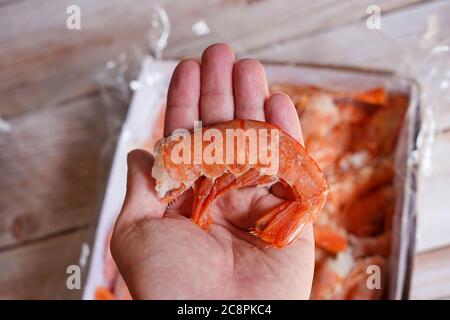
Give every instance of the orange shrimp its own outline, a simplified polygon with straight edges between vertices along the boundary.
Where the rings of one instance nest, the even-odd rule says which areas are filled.
[[[354,260],[350,252],[347,250],[340,253],[336,256],[330,256],[324,259],[315,269],[312,290],[311,295],[311,299],[315,300],[334,299],[340,299],[346,288],[344,286],[345,280],[354,266]]]
[[[367,289],[368,266],[376,265],[383,269],[390,252],[392,225],[395,203],[395,195],[393,187],[394,169],[394,153],[409,99],[400,93],[390,92],[380,87],[364,91],[343,92],[306,85],[278,84],[270,89],[285,91],[294,102],[301,121],[306,150],[317,163],[326,176],[330,190],[322,214],[314,225],[314,235],[317,253],[316,264],[312,295],[312,299],[374,299],[382,297],[384,290]]]
[[[366,124],[365,129],[361,134],[361,138],[357,141],[356,148],[365,148],[371,151],[372,154],[377,155],[381,155],[392,154],[397,143],[399,134],[403,121],[407,107],[407,100],[403,99],[405,97],[401,95],[393,95],[391,105],[380,108],[377,112],[376,111]]]
[[[274,246],[281,247],[293,242],[300,234],[305,224],[316,220],[325,203],[328,190],[328,186],[322,172],[300,143],[273,124],[251,120],[234,120],[201,129],[202,150],[209,150],[215,161],[205,159],[201,154],[199,159],[191,142],[197,140],[195,132],[174,133],[170,136],[159,141],[154,148],[155,163],[152,170],[152,175],[157,181],[156,189],[160,198],[166,203],[171,203],[186,190],[193,186],[195,195],[192,221],[205,229],[211,222],[209,206],[219,197],[230,190],[252,186],[267,186],[279,182],[291,188],[295,199],[286,201],[271,210],[259,219],[251,230],[252,234]],[[248,161],[255,155],[248,142],[241,149],[234,143],[240,137],[245,141],[253,132],[257,132],[254,136],[258,137],[257,161]],[[266,136],[269,147],[265,148],[260,146],[262,129],[272,133]],[[227,137],[230,131],[236,133],[231,147],[220,137]],[[260,161],[264,152],[279,155],[268,162]],[[238,152],[245,155],[245,163],[239,162]],[[186,161],[175,161],[174,152]],[[273,148],[274,136],[278,138],[278,144]],[[211,132],[215,132],[213,139]],[[228,157],[231,152],[232,158]]]
[[[104,287],[98,286],[95,291],[95,300],[116,300],[116,296],[112,293],[110,289]]]
[[[378,255],[376,256],[388,257],[390,253],[391,247],[391,231],[386,231],[380,235],[373,237],[357,237],[351,236],[350,240],[353,245],[353,253],[356,258],[363,258]]]
[[[319,247],[331,253],[336,254],[347,249],[348,245],[348,242],[346,238],[342,233],[327,225],[320,225],[316,223],[314,226],[314,234],[315,244]]]
[[[330,191],[326,205],[327,212],[336,213],[343,209],[343,206],[349,203],[353,203],[356,199],[385,184],[391,182],[394,176],[393,159],[383,159],[380,161],[370,166],[364,166],[359,169],[350,171],[337,178],[338,180],[330,183]]]
[[[319,165],[321,169],[327,172],[338,162],[339,158],[345,154],[356,145],[360,147],[358,143],[355,143],[365,131],[366,123],[372,119],[379,109],[384,109],[384,105],[388,99],[384,89],[378,88],[365,92],[348,94],[326,90],[321,90],[315,87],[298,87],[287,90],[293,95],[297,95],[297,110],[299,114],[307,150],[313,158]]]
[[[385,105],[389,102],[388,95],[385,89],[380,87],[364,91],[348,93],[346,92],[341,92],[310,85],[305,86],[303,85],[281,84],[276,84],[271,86],[271,92],[278,91],[282,91],[289,95],[300,112],[309,102],[311,98],[319,94],[326,94],[332,97],[336,102],[340,102],[344,100],[352,100],[356,102],[375,105]]]
[[[351,124],[349,123],[358,124],[365,123],[372,114],[378,110],[382,106],[367,103],[365,102],[349,99],[342,99],[338,101],[337,100],[336,105],[339,112],[339,116],[342,122]]]
[[[378,256],[374,256],[362,259],[355,260],[347,250],[334,257],[329,257],[316,268],[313,283],[311,298],[315,300],[331,299],[335,300],[350,299],[357,300],[376,299],[380,299],[384,291],[385,280],[385,270],[386,262],[385,258]],[[378,267],[381,272],[380,277],[380,287],[369,288],[367,281],[370,275],[369,271],[371,266]]]
[[[383,88],[375,88],[373,89],[361,92],[350,94],[350,98],[360,102],[363,102],[368,104],[385,105],[387,104],[388,100],[388,95],[385,89]]]
[[[386,260],[382,257],[376,256],[366,258],[357,260],[352,270],[343,283],[344,290],[342,298],[352,300],[374,300],[381,299],[383,294],[386,278],[385,274]],[[381,273],[380,275],[380,287],[369,288],[367,281],[370,275],[369,270],[370,266],[378,267]]]
[[[333,299],[340,291],[342,287],[344,281],[344,277],[340,273],[333,270],[326,269],[329,265],[325,264],[318,268],[315,272],[311,295],[311,300],[324,300]]]
[[[346,210],[343,213],[343,221],[347,231],[358,236],[364,237],[367,236],[375,236],[381,234],[385,228],[384,224],[386,223],[385,215],[392,216],[391,212],[394,212],[395,198],[395,193],[392,186],[388,185],[379,189],[356,201]]]
[[[305,135],[305,141],[306,149],[313,159],[317,162],[321,169],[327,172],[336,162],[352,142],[351,132],[346,124],[337,125],[324,135],[313,135],[315,134]],[[301,127],[308,127],[307,125]],[[300,122],[304,124],[304,121]]]

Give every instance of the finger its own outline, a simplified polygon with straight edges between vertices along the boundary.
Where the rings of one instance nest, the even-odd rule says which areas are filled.
[[[263,65],[259,61],[252,59],[242,59],[236,63],[234,67],[233,76],[235,107],[235,114],[237,119],[248,119],[264,121],[265,117],[264,105],[265,101],[268,96],[268,86]]]
[[[165,118],[165,124],[164,135],[167,136],[176,129],[183,128],[190,130],[194,128],[194,121],[199,119],[200,80],[200,64],[196,61],[192,59],[188,59],[180,62],[175,69],[169,87],[167,99],[167,106]]]
[[[125,226],[145,218],[161,218],[164,214],[166,205],[160,201],[155,189],[156,182],[151,175],[151,169],[153,165],[153,157],[147,151],[141,150],[133,150],[128,155],[128,159],[127,188],[123,206],[116,225],[120,225]]]
[[[265,108],[266,118],[267,121],[276,125],[291,136],[299,141],[302,145],[304,144],[301,129],[299,118],[295,107],[289,96],[280,92],[278,92],[273,94],[267,99]]]
[[[200,110],[200,117],[204,125],[209,125],[234,119],[234,109],[233,86],[232,78],[234,61],[235,60],[234,53],[230,47],[224,44],[214,44],[206,49],[202,55],[201,64],[201,87]]]
[[[266,120],[276,125],[297,140],[303,145],[304,144],[298,115],[294,105],[289,96],[283,93],[274,93],[267,99],[265,107],[266,116]],[[276,196],[286,199],[292,199],[292,191],[288,188],[277,182],[272,188],[271,191]]]

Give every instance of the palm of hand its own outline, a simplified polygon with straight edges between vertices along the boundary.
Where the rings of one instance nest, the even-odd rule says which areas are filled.
[[[213,222],[206,231],[191,222],[189,218],[192,210],[192,192],[188,191],[180,197],[174,205],[168,208],[159,200],[154,191],[155,183],[150,171],[152,159],[150,155],[143,151],[135,151],[129,154],[129,166],[127,194],[121,214],[116,224],[112,242],[113,255],[133,297],[148,299],[182,298],[187,299],[247,299],[308,298],[311,286],[314,258],[312,228],[307,225],[302,236],[294,243],[283,249],[268,248],[266,243],[249,234],[248,230],[260,216],[283,201],[264,188],[248,188],[232,191],[217,200],[211,207]],[[169,95],[168,109],[172,94],[172,102],[181,97],[173,97],[180,89],[175,87],[182,71],[178,70],[174,74]],[[288,113],[279,117],[271,115],[273,122],[289,130]],[[277,106],[283,108],[283,103],[295,113],[292,104],[286,96],[278,95]],[[172,116],[169,108],[166,117],[166,128],[172,122],[170,129],[176,128],[181,121],[177,119],[168,119]],[[224,48],[216,49],[216,55],[227,54]]]

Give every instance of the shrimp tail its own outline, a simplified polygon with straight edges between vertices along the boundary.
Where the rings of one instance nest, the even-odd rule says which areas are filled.
[[[270,211],[258,220],[251,231],[251,233],[272,245],[276,247],[282,247],[287,245],[296,239],[300,234],[305,226],[309,221],[308,215],[304,213],[304,209],[299,201],[286,201],[281,204]]]

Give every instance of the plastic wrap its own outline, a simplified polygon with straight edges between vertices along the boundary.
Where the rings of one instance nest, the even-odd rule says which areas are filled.
[[[408,293],[415,238],[417,178],[419,168],[428,175],[433,171],[432,148],[435,137],[444,126],[438,119],[449,119],[450,62],[448,41],[438,45],[427,45],[424,50],[425,54],[411,58],[417,62],[414,69],[409,69],[407,73],[417,78],[423,93],[419,95],[419,85],[413,80],[386,72],[316,66],[283,64],[277,65],[266,64],[268,79],[271,83],[284,83],[312,85],[350,92],[361,91],[381,86],[389,90],[400,91],[408,95],[408,108],[398,143],[396,154],[396,172],[395,187],[397,191],[397,199],[394,220],[391,254],[389,265],[388,287],[385,297],[395,299],[408,298]],[[171,74],[176,62],[160,60],[161,54],[166,44],[170,28],[167,16],[162,8],[157,7],[152,14],[152,26],[147,37],[150,47],[119,56],[117,60],[108,62],[104,71],[99,78],[103,91],[104,100],[109,113],[110,140],[105,150],[116,150],[99,220],[97,225],[96,238],[90,258],[89,276],[84,287],[83,296],[86,300],[95,298],[97,287],[119,287],[123,291],[123,283],[110,255],[108,244],[111,228],[120,208],[125,191],[126,165],[126,152],[137,147],[149,149],[155,140],[161,135],[165,96]],[[199,36],[212,32],[204,21],[198,21],[192,27],[192,31]],[[142,62],[140,77],[135,78]],[[115,293],[117,297],[130,298],[128,296]],[[116,145],[116,139],[120,132],[120,136]]]
[[[353,92],[368,92],[375,88],[384,88],[389,95],[399,93],[408,97],[407,110],[403,120],[403,125],[397,143],[395,154],[395,168],[394,185],[396,197],[388,269],[387,289],[383,298],[400,299],[408,297],[408,289],[411,273],[411,266],[414,249],[414,244],[416,209],[415,205],[417,169],[416,163],[409,160],[417,151],[416,139],[420,125],[418,85],[413,80],[385,72],[371,72],[342,68],[295,66],[287,65],[285,71],[281,73],[280,78],[275,80],[291,84],[304,83],[337,91],[333,95],[338,96],[340,92],[346,93]],[[337,259],[330,264],[332,268],[345,269],[347,259],[345,254],[347,250],[337,255]],[[333,182],[329,180],[330,187],[333,191]],[[268,70],[268,79],[271,80],[269,65]],[[333,298],[344,298],[338,295]],[[362,158],[358,156],[358,164]],[[319,162],[319,166],[326,170]],[[300,80],[297,75],[301,74]],[[345,112],[343,108],[340,112]],[[308,141],[306,145],[308,150]]]
[[[418,147],[417,152],[411,155],[410,161],[415,163],[418,167],[417,206],[418,216],[417,220],[418,226],[416,236],[416,253],[434,249],[450,244],[450,235],[447,231],[450,220],[448,213],[450,202],[447,196],[450,180],[447,159],[450,153],[450,146],[448,136],[448,132],[450,128],[450,39],[441,19],[441,13],[435,13],[426,17],[427,24],[424,31],[413,45],[408,48],[407,52],[408,60],[401,66],[402,72],[416,79],[420,87],[420,106],[421,126],[417,141]]]
[[[97,79],[101,94],[106,117],[107,131],[107,139],[102,147],[99,171],[104,173],[113,172],[115,167],[126,167],[126,152],[136,147],[147,148],[152,142],[145,139],[151,136],[150,130],[155,133],[155,137],[159,137],[162,133],[162,126],[158,129],[152,130],[152,126],[148,125],[134,136],[127,126],[126,118],[141,119],[141,114],[129,115],[129,107],[135,92],[152,92],[155,83],[159,81],[159,76],[156,72],[150,76],[138,77],[145,62],[149,63],[154,60],[160,59],[170,33],[170,23],[166,12],[161,6],[155,5],[148,15],[148,28],[142,43],[135,45],[125,52],[119,53],[116,58],[105,62],[104,66],[98,74]],[[99,214],[94,222],[92,231],[93,235],[90,245],[84,243],[81,249],[79,265],[83,271],[83,298],[93,298],[89,292],[89,274],[105,274],[105,278],[117,277],[117,270],[109,251],[109,240],[110,230],[115,218],[109,219],[109,215],[103,213],[113,211],[116,216],[123,200],[123,194],[114,192],[115,188],[109,187],[117,180],[118,190],[124,184],[123,175],[117,179],[110,174],[108,179],[99,183]],[[98,259],[109,262],[112,266],[109,270],[96,270],[97,263],[92,258],[96,251],[99,255]],[[107,205],[105,209],[105,199],[109,197],[117,200],[112,209]],[[164,97],[155,96],[161,105],[166,101]],[[153,109],[147,109],[151,115],[146,120],[152,123]],[[144,97],[145,100],[152,101],[151,97]],[[160,114],[160,120],[164,114]]]
[[[11,124],[0,117],[0,132],[7,133],[11,131],[12,129],[12,128]]]
[[[428,176],[433,175],[433,147],[436,137],[443,131],[450,127],[450,38],[430,48],[425,54],[424,58],[419,62],[416,69],[410,70],[421,86],[421,99],[423,124],[420,133],[418,143],[421,151],[420,156],[421,169],[424,174]]]
[[[390,274],[395,276],[389,279],[389,292],[385,293],[391,298],[404,298],[409,278],[410,262],[414,233],[415,162],[409,161],[411,154],[415,153],[418,119],[418,94],[416,82],[387,73],[371,73],[340,68],[325,68],[309,66],[300,66],[277,64],[266,64],[267,78],[272,85],[276,83],[286,83],[298,85],[314,85],[349,92],[362,91],[381,86],[390,91],[399,91],[408,96],[408,110],[398,153],[397,168],[397,179],[398,199],[396,212],[395,235],[393,239],[393,257],[391,261]],[[165,97],[170,77],[176,62],[166,61],[156,61],[149,56],[144,62],[140,77],[138,81],[139,85],[134,96],[119,140],[98,226],[89,275],[85,288],[84,298],[91,299],[95,297],[97,292],[97,298],[109,297],[96,289],[120,287],[122,292],[115,292],[116,297],[123,296],[123,281],[120,277],[109,254],[108,241],[113,223],[120,208],[125,191],[126,167],[126,155],[129,150],[137,147],[149,149],[153,143],[162,133],[162,120]],[[109,274],[114,274],[115,280],[111,281]]]

